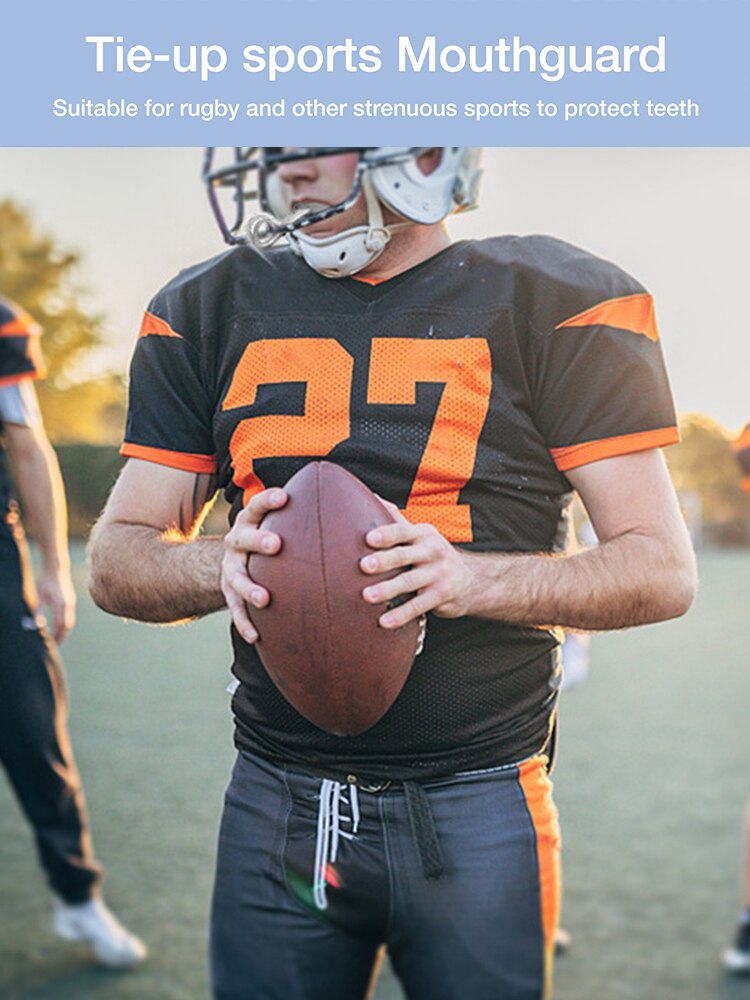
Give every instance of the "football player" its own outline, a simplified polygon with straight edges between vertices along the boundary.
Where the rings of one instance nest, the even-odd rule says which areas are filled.
[[[41,569],[35,582],[0,448],[0,759],[35,835],[41,862],[55,897],[53,928],[64,939],[87,941],[98,961],[110,966],[133,966],[147,954],[142,942],[123,927],[106,906],[100,893],[101,869],[94,857],[82,786],[72,753],[68,731],[65,681],[56,645],[64,640],[74,622],[75,602],[67,545],[65,496],[57,459],[45,433],[32,381],[44,375],[39,343],[40,328],[28,314],[9,301],[0,299],[0,427],[15,481],[41,556]],[[49,637],[38,613],[45,605],[51,611],[53,630]]]
[[[750,974],[750,803],[748,803],[745,819],[743,834],[742,899],[742,908],[733,945],[723,952],[722,958],[725,968],[730,972],[743,975]],[[733,447],[740,467],[742,488],[750,493],[750,423],[748,423],[735,442]]]
[[[220,837],[211,925],[211,974],[216,998],[353,998],[363,996],[382,942],[409,997],[539,999],[548,991],[559,895],[559,830],[548,776],[560,675],[553,623],[577,629],[613,629],[682,615],[696,589],[693,555],[659,449],[678,439],[651,298],[641,285],[614,265],[544,235],[451,243],[443,220],[478,201],[479,150],[459,147],[265,148],[237,148],[235,161],[221,165],[210,150],[204,170],[212,205],[232,250],[183,272],[154,297],[144,317],[133,360],[124,454],[129,458],[91,540],[92,594],[103,609],[140,620],[169,622],[229,607],[233,621],[237,761],[226,799]],[[257,655],[253,610],[271,599],[247,574],[248,554],[277,552],[284,540],[262,528],[263,515],[285,504],[284,484],[299,467],[322,457],[346,467],[392,504],[398,521],[366,536],[372,552],[362,560],[363,599],[384,608],[379,623],[387,630],[428,614],[426,642],[395,705],[372,729],[352,739],[329,735],[300,717],[274,685]],[[579,491],[601,543],[597,549],[567,556],[560,526],[573,489]],[[218,486],[231,502],[231,528],[223,540],[197,537],[200,523]],[[365,575],[397,569],[394,579],[368,585]]]

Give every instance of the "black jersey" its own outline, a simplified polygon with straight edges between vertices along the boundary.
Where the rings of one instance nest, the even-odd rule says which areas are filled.
[[[26,379],[35,379],[45,376],[44,368],[39,347],[39,337],[42,330],[29,314],[10,301],[0,298],[0,388],[20,382]],[[0,445],[0,521],[7,515],[10,503],[9,486],[3,450]]]
[[[132,364],[129,413],[123,454],[200,472],[216,472],[235,513],[250,495],[266,487],[281,486],[308,461],[324,458],[344,466],[415,521],[431,522],[453,543],[480,551],[545,552],[561,550],[570,488],[565,472],[590,461],[676,442],[675,415],[658,339],[651,297],[636,281],[611,264],[547,236],[461,242],[391,280],[372,285],[353,279],[324,279],[286,249],[263,255],[242,247],[182,273],[151,301]],[[350,772],[373,778],[432,776],[520,760],[540,750],[548,738],[560,679],[553,632],[474,618],[443,619],[430,615],[425,646],[395,704],[378,724],[359,737],[341,739],[321,731],[296,713],[269,679],[255,650],[234,631],[234,672],[240,683],[234,698],[237,744],[274,759],[334,774]]]
[[[745,491],[750,492],[750,423],[748,423],[743,430],[733,445],[736,456],[739,463],[742,477],[742,486]]]

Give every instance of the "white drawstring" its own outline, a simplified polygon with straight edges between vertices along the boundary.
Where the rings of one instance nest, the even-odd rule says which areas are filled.
[[[320,790],[313,883],[313,891],[315,906],[320,910],[327,909],[326,884],[326,873],[327,865],[336,861],[339,842],[339,838],[353,839],[358,830],[360,816],[357,789],[355,785],[347,785],[328,779],[323,779]],[[341,802],[350,807],[351,816],[341,814]],[[352,823],[351,833],[340,828],[342,822]],[[344,793],[347,787],[350,791],[348,801]]]

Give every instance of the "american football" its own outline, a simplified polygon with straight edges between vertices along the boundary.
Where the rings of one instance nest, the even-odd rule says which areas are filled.
[[[256,646],[261,660],[279,690],[301,715],[323,730],[339,736],[357,736],[373,726],[388,711],[404,685],[421,641],[421,625],[415,621],[395,631],[384,630],[377,622],[385,607],[366,603],[361,592],[368,583],[395,575],[369,576],[360,571],[359,560],[371,550],[364,541],[368,530],[395,520],[388,510],[363,482],[333,462],[311,462],[291,478],[284,488],[290,498],[283,508],[267,513],[262,528],[276,532],[282,539],[281,551],[272,557],[254,553],[249,560],[250,577],[270,591],[269,606],[251,612],[260,637]]]

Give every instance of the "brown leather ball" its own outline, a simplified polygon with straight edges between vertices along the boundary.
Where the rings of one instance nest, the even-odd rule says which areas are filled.
[[[289,498],[284,507],[266,514],[261,527],[279,534],[283,544],[275,556],[253,554],[249,561],[249,576],[269,591],[270,601],[266,608],[249,610],[260,637],[256,647],[266,670],[284,697],[310,722],[331,734],[355,737],[376,724],[390,708],[404,685],[421,641],[421,626],[416,620],[397,630],[385,630],[377,623],[386,606],[366,604],[361,592],[368,584],[397,574],[370,575],[362,572],[358,561],[373,550],[364,541],[369,530],[395,520],[384,505],[364,483],[341,467],[329,462],[310,462],[284,486]]]

